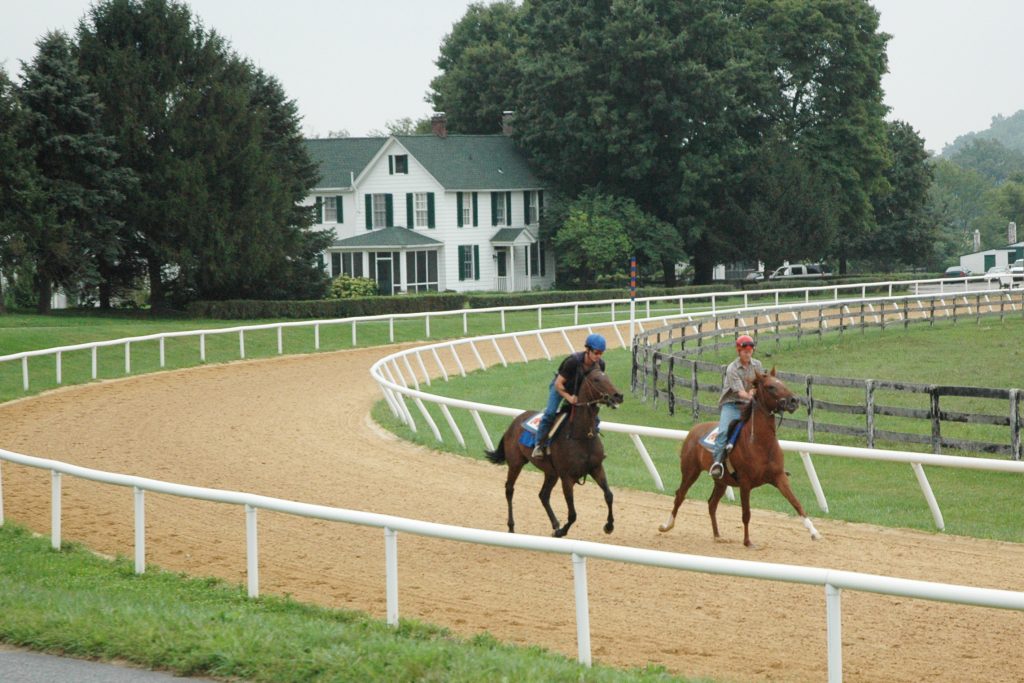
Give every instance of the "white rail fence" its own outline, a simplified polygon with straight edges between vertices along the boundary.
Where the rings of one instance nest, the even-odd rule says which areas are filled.
[[[258,509],[324,520],[380,528],[384,530],[386,617],[388,625],[399,624],[398,532],[434,538],[570,556],[573,568],[578,660],[586,666],[592,665],[587,570],[587,558],[687,571],[823,586],[825,590],[828,681],[835,683],[842,680],[841,593],[843,589],[974,606],[1024,611],[1024,592],[966,586],[889,577],[831,569],[709,557],[567,539],[560,539],[467,528],[237,492],[190,486],[95,470],[0,449],[0,460],[51,471],[51,545],[58,550],[61,544],[61,478],[65,475],[132,489],[134,501],[134,557],[136,573],[145,572],[145,495],[147,491],[194,499],[245,506],[247,592],[250,597],[259,596]],[[0,526],[3,522],[2,480],[0,476]]]
[[[457,541],[569,555],[573,562],[579,661],[590,666],[591,658],[586,558],[593,558],[675,569],[825,586],[829,681],[842,680],[841,610],[840,593],[844,589],[969,605],[1024,611],[1024,592],[1010,591],[919,581],[818,568],[704,557],[565,539],[557,539],[464,528],[228,491],[189,486],[100,471],[0,449],[0,460],[51,471],[51,545],[61,547],[61,476],[68,475],[133,489],[135,570],[145,571],[145,491],[246,506],[247,585],[249,596],[259,595],[257,511],[261,509],[384,529],[387,619],[391,625],[398,622],[397,532],[403,532]],[[498,340],[510,340],[518,360],[529,361],[521,340],[536,340],[546,358],[553,358],[544,336],[555,335],[569,351],[576,350],[568,335],[600,328],[623,346],[628,345],[616,323],[613,306],[611,323],[584,325],[499,334],[426,345],[394,353],[375,363],[371,371],[392,411],[414,431],[417,427],[407,401],[412,402],[437,440],[442,441],[442,434],[423,401],[437,404],[457,442],[466,443],[451,414],[451,408],[468,410],[487,447],[494,446],[480,416],[481,412],[510,416],[521,410],[437,396],[422,390],[421,382],[430,387],[429,361],[446,381],[450,376],[438,352],[450,354],[461,376],[466,374],[466,359],[472,356],[471,366],[487,369],[477,344],[488,344],[503,365],[509,364]],[[1024,474],[1024,463],[783,441],[783,449],[800,451],[821,509],[828,509],[809,454],[911,463],[939,529],[943,527],[941,516],[922,468],[923,464]],[[239,333],[239,356],[245,358],[244,333],[249,330],[277,329],[279,353],[283,353],[282,330],[286,327],[314,326],[319,349],[319,325],[351,324],[354,344],[357,322],[389,320],[392,341],[395,320],[414,315],[408,314],[352,320],[297,322],[160,334],[0,356],[0,361],[21,359],[27,391],[29,356],[55,355],[58,384],[60,380],[61,352],[92,348],[94,375],[97,348],[124,344],[126,373],[130,372],[130,344],[157,338],[160,342],[162,367],[165,338],[199,335],[202,353],[204,335]],[[686,431],[602,422],[603,430],[627,434],[660,490],[664,488],[641,437],[681,440]],[[644,303],[678,301],[679,312],[657,318],[662,321],[697,314],[682,311],[687,297],[657,297]],[[840,290],[862,285],[800,289],[809,298],[814,290],[830,290],[838,301]],[[428,336],[430,316],[466,315],[483,311],[436,312],[425,316]],[[519,307],[515,310],[536,308],[539,324],[544,308],[566,308],[566,304]],[[717,295],[703,296],[707,312],[717,311]],[[0,468],[0,526],[4,521],[2,472]],[[601,306],[610,302],[585,302],[578,306]],[[579,308],[574,308],[574,322],[578,320]],[[908,283],[882,283],[901,286]]]
[[[20,362],[23,390],[28,391],[31,385],[29,359],[53,356],[56,385],[63,384],[63,355],[77,351],[89,351],[91,355],[91,379],[98,379],[98,351],[102,348],[123,347],[124,375],[132,373],[132,345],[150,341],[158,341],[159,367],[166,367],[166,340],[196,337],[199,341],[199,362],[206,362],[206,342],[209,337],[238,334],[238,359],[246,358],[246,332],[276,330],[278,354],[284,354],[284,329],[313,328],[315,350],[321,350],[321,327],[351,326],[351,345],[357,347],[359,326],[388,324],[390,342],[395,342],[395,324],[400,321],[423,320],[425,337],[431,337],[431,321],[443,318],[462,317],[462,335],[468,335],[470,318],[499,314],[502,333],[507,330],[507,314],[536,311],[536,329],[544,329],[544,313],[562,318],[572,313],[573,326],[581,325],[581,318],[601,316],[591,323],[627,321],[630,309],[638,307],[643,318],[671,317],[677,309],[679,317],[691,312],[719,312],[736,308],[749,309],[753,302],[764,301],[770,306],[778,306],[782,300],[803,297],[806,302],[826,300],[841,301],[866,299],[869,292],[880,292],[891,298],[894,289],[905,289],[917,293],[923,288],[948,294],[980,287],[987,289],[993,286],[978,278],[962,278],[954,280],[939,279],[834,285],[776,290],[739,291],[637,298],[634,302],[627,299],[609,299],[581,302],[568,302],[430,312],[365,316],[325,320],[297,321],[160,333],[13,353],[0,356],[0,364]],[[673,314],[661,314],[658,309],[672,306]]]

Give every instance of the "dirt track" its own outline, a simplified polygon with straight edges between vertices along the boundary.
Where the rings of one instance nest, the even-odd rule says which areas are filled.
[[[102,470],[488,529],[505,530],[504,468],[411,446],[379,430],[368,416],[379,395],[367,368],[385,352],[379,348],[206,367],[71,388],[0,406],[0,447]],[[662,664],[675,673],[727,681],[821,681],[827,678],[822,588],[726,578],[590,561],[592,650],[596,662],[620,666]],[[570,533],[572,538],[698,554],[826,567],[1021,591],[1024,581],[1024,545],[858,525],[815,518],[824,540],[814,543],[794,518],[757,510],[752,530],[762,549],[744,550],[738,506],[726,505],[718,512],[727,543],[713,543],[703,501],[685,503],[672,533],[657,532],[671,504],[668,497],[617,489],[615,534],[603,535],[604,502],[596,485],[577,490],[580,520]],[[399,541],[400,613],[469,634],[486,630],[505,641],[540,645],[576,656],[571,562],[563,558],[404,536]],[[1024,663],[1018,657],[1024,614],[843,592],[843,669],[846,681],[1024,681]],[[385,616],[382,533],[378,531],[270,513],[260,513],[260,590]],[[173,570],[245,582],[244,513],[241,508],[148,494],[146,515],[148,562]],[[63,536],[109,554],[132,555],[132,492],[64,477]],[[49,533],[49,473],[3,464],[4,506],[9,519]],[[518,484],[517,530],[546,535],[549,525],[535,496],[541,478],[530,469]],[[662,472],[667,487],[675,488],[678,473]]]

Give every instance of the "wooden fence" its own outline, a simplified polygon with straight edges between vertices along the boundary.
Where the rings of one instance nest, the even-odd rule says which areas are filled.
[[[931,325],[938,321],[975,321],[985,317],[1024,316],[1024,290],[985,292],[917,296],[870,300],[844,305],[823,303],[719,314],[696,321],[678,322],[637,334],[633,344],[632,387],[634,394],[656,405],[664,401],[671,416],[684,409],[694,421],[716,417],[725,365],[700,360],[703,353],[732,347],[738,331],[753,335],[761,344],[850,332],[868,329],[926,324]],[[781,372],[777,375],[795,391],[803,391],[802,402],[807,409],[806,419],[783,418],[782,426],[806,429],[807,440],[813,442],[817,433],[830,433],[862,437],[870,448],[879,441],[920,444],[937,453],[949,450],[1006,455],[1017,461],[1022,459],[1020,389],[952,386]],[[959,428],[968,434],[960,438],[943,432],[943,424],[983,425],[982,429]],[[999,440],[993,427],[1006,428],[1007,440]]]

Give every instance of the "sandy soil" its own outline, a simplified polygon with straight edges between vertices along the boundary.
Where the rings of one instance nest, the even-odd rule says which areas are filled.
[[[504,468],[409,445],[381,431],[368,416],[379,395],[367,368],[385,352],[379,348],[197,368],[71,388],[0,406],[0,445],[11,450],[109,471],[488,529],[505,530]],[[588,565],[593,653],[596,662],[619,666],[663,665],[675,673],[727,681],[821,681],[827,679],[824,594],[822,588],[693,574],[592,561]],[[669,497],[617,489],[616,530],[610,538],[600,531],[606,514],[599,488],[591,484],[577,490],[578,522],[570,532],[572,538],[707,555],[835,568],[1020,591],[1024,572],[1024,545],[851,524],[815,518],[825,540],[814,542],[793,517],[756,510],[752,530],[759,550],[744,549],[738,506],[726,505],[718,512],[726,543],[713,543],[703,501],[686,501],[672,533],[657,532],[671,505]],[[571,563],[569,559],[404,536],[399,540],[400,614],[446,626],[466,636],[486,630],[504,641],[546,646],[574,657],[576,650]],[[1024,664],[1018,654],[1024,614],[848,592],[843,592],[843,662],[846,681],[1024,681]],[[261,592],[290,594],[298,599],[385,615],[383,538],[381,531],[260,512]],[[147,561],[169,569],[245,583],[244,512],[238,507],[149,494],[147,498]],[[64,477],[63,535],[104,553],[132,555],[132,495],[130,490]],[[3,492],[6,517],[44,533],[49,531],[49,473],[3,463]],[[517,529],[527,533],[548,534],[548,522],[535,496],[541,477],[529,468],[518,485]],[[677,472],[662,472],[669,489],[678,485]],[[564,517],[564,503],[555,495],[556,511]]]

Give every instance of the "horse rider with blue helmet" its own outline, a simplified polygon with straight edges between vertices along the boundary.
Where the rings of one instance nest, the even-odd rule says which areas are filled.
[[[592,333],[585,338],[584,351],[572,353],[562,361],[555,376],[549,386],[549,397],[537,433],[536,447],[531,455],[536,458],[544,458],[544,444],[559,407],[563,399],[571,405],[576,405],[577,395],[587,373],[597,364],[601,371],[605,371],[605,364],[602,357],[606,349],[606,340],[602,335]]]
[[[720,418],[713,456],[713,462],[709,471],[713,479],[721,479],[724,474],[724,468],[729,424],[734,420],[740,419],[741,411],[744,405],[753,399],[753,382],[757,372],[763,373],[763,368],[760,362],[752,357],[757,342],[749,335],[743,334],[738,336],[735,343],[738,357],[727,366],[723,384],[723,389],[719,400]]]

